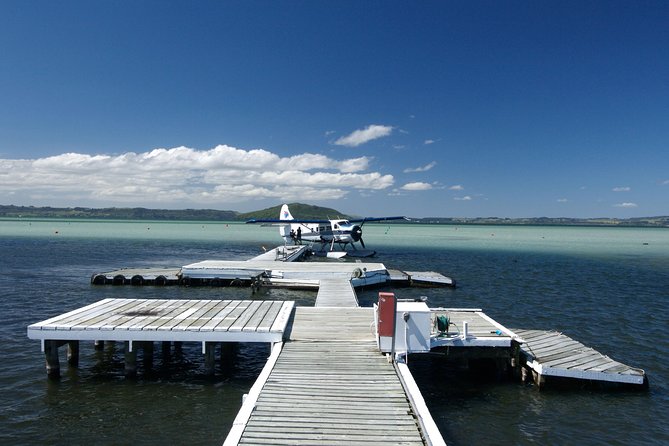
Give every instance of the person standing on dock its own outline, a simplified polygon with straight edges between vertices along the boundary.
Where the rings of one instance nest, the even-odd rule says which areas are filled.
[[[297,243],[301,245],[301,234],[302,232],[300,227],[298,227],[297,230]]]

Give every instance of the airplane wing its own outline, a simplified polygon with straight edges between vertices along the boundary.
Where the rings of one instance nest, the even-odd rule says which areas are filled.
[[[409,220],[407,217],[403,216],[391,216],[389,217],[368,217],[360,219],[356,219],[348,220],[349,222],[354,223],[361,223],[378,221],[395,220]]]
[[[269,219],[252,219],[245,222],[248,224],[256,224],[256,223],[277,225],[298,224],[330,224],[330,220],[309,220],[295,219],[291,220]]]

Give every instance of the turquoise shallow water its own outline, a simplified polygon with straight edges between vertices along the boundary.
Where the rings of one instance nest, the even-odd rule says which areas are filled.
[[[394,268],[439,271],[458,280],[458,289],[397,289],[401,297],[428,296],[430,306],[478,307],[508,327],[556,329],[625,363],[647,369],[651,389],[646,392],[575,390],[538,390],[513,382],[501,383],[474,377],[441,363],[417,357],[409,363],[441,430],[449,445],[488,444],[663,444],[669,443],[669,375],[666,364],[669,353],[666,331],[669,324],[669,229],[461,226],[364,225],[365,244],[379,252],[376,260]],[[153,373],[131,381],[123,378],[122,348],[97,353],[85,346],[79,370],[64,372],[60,382],[47,381],[39,344],[26,338],[26,325],[107,297],[251,298],[245,289],[94,287],[89,284],[91,273],[122,267],[145,266],[177,266],[205,259],[245,259],[279,243],[276,229],[241,224],[201,222],[12,221],[0,221],[0,291],[5,309],[0,315],[4,365],[0,369],[0,444],[221,444],[239,408],[242,394],[249,390],[269,351],[265,345],[243,345],[237,353],[235,366],[211,379],[204,377],[200,346],[186,346],[183,357],[165,365],[157,358]],[[315,292],[274,290],[262,298],[297,300],[300,305],[314,304]],[[361,303],[369,306],[376,298],[378,289],[359,292]]]

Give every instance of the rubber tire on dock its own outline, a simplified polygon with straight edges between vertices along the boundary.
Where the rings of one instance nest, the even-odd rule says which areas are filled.
[[[130,282],[132,286],[141,286],[144,284],[144,280],[143,276],[139,275],[133,275]]]
[[[102,274],[97,274],[92,277],[91,282],[94,285],[105,285],[107,280],[106,276]]]
[[[167,279],[164,275],[160,275],[156,277],[154,282],[156,286],[163,286],[167,285]]]
[[[120,274],[113,277],[112,282],[113,285],[124,285],[125,283],[125,276],[124,276]]]

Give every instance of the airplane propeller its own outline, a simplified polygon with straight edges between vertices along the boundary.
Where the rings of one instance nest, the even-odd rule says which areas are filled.
[[[351,231],[351,235],[352,239],[356,242],[358,241],[360,242],[362,247],[365,248],[365,246],[364,242],[362,238],[362,227],[361,229],[362,224],[360,225],[354,225]]]

